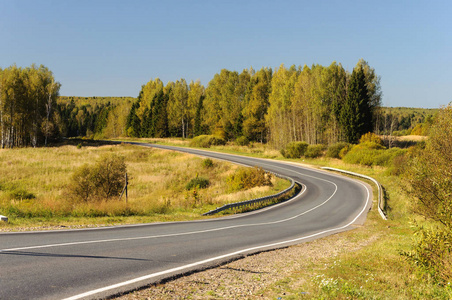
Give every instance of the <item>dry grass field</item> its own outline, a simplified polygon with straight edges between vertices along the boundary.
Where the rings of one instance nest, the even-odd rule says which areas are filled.
[[[231,192],[227,184],[227,177],[239,167],[222,161],[213,161],[213,166],[206,168],[203,158],[176,152],[145,148],[123,144],[117,145],[80,146],[63,145],[58,147],[40,148],[6,149],[0,150],[0,214],[9,216],[9,223],[0,223],[0,229],[28,226],[82,225],[111,224],[177,220],[187,220],[201,218],[201,214],[226,203],[246,200],[275,193],[289,186],[287,181],[273,178],[273,187],[258,187],[243,191]],[[67,187],[75,170],[84,164],[92,164],[105,153],[114,153],[124,157],[129,176],[128,201],[115,199],[84,202],[72,200],[68,195]],[[210,184],[206,189],[186,190],[187,183],[198,176],[208,179]]]

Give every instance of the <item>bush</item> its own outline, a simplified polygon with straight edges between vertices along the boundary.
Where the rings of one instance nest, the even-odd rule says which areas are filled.
[[[236,138],[236,144],[239,146],[247,146],[251,143],[250,142],[247,137],[243,136]]]
[[[124,157],[118,156],[114,154],[108,154],[103,156],[93,165],[86,164],[77,169],[71,178],[71,181],[68,187],[69,193],[75,200],[79,200],[86,202],[96,199],[109,199],[115,196],[119,196],[125,184],[125,180],[126,166],[124,161]]]
[[[406,151],[399,148],[392,148],[387,150],[381,145],[371,142],[367,142],[354,146],[344,157],[344,161],[348,163],[365,165],[366,166],[379,166],[392,167],[396,158],[404,155]]]
[[[360,145],[362,143],[371,142],[369,143],[374,143],[378,144],[383,145],[383,143],[380,137],[373,133],[369,132],[361,136],[360,140],[359,141]]]
[[[23,189],[15,189],[9,192],[9,197],[16,200],[26,200],[35,199],[36,197],[34,194],[27,191]]]
[[[308,148],[308,144],[305,142],[291,142],[286,145],[285,149],[281,149],[281,154],[286,158],[300,158],[304,155],[307,148]]]
[[[351,144],[344,142],[339,142],[329,146],[327,150],[326,155],[327,157],[336,158],[341,158],[340,154],[343,149],[348,147],[349,149],[351,145]],[[347,151],[348,153],[348,150]]]
[[[210,148],[213,145],[225,145],[226,141],[223,139],[219,137],[211,135],[201,135],[196,137],[191,140],[189,145],[192,147]]]
[[[196,188],[203,189],[208,187],[210,183],[208,179],[201,177],[196,176],[196,177],[192,179],[188,182],[186,186],[186,190],[190,190]]]
[[[309,145],[306,150],[304,154],[305,157],[308,158],[315,158],[319,157],[323,155],[323,152],[326,148],[326,146],[321,144],[317,144],[315,145]]]
[[[205,168],[212,168],[214,165],[213,161],[211,160],[213,159],[208,158],[206,160],[205,158],[202,162],[202,166]]]
[[[227,180],[229,187],[229,191],[235,191],[244,190],[259,186],[272,186],[271,178],[272,180],[272,174],[262,169],[262,168],[255,167],[253,168],[240,168],[233,174],[229,176]]]

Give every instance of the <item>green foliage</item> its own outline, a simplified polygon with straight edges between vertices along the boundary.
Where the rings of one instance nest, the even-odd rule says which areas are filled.
[[[326,154],[327,157],[336,158],[341,158],[347,153],[342,153],[342,157],[341,154],[341,152],[342,150],[350,147],[351,145],[351,144],[344,142],[339,142],[334,144],[333,144],[328,147]]]
[[[372,114],[371,101],[366,83],[365,73],[361,65],[353,70],[348,87],[346,100],[341,111],[340,120],[346,141],[350,143],[355,143],[358,141],[359,137],[368,132],[371,132],[373,128],[373,124],[372,122],[373,118]]]
[[[109,199],[113,197],[118,197],[125,184],[125,180],[126,166],[123,157],[112,154],[108,154],[100,157],[98,161],[93,165],[86,164],[80,167],[73,173],[68,189],[69,194],[77,201],[87,202],[98,199]]]
[[[29,67],[25,68],[21,68],[14,65],[2,70],[0,67],[0,148],[7,148],[46,145],[48,140],[58,138],[60,134],[60,125],[61,117],[55,112],[56,102],[61,84],[56,82],[51,71],[43,65],[37,66],[33,64]]]
[[[240,146],[249,146],[250,142],[247,137],[243,136],[241,136],[236,139],[236,144]]]
[[[226,143],[227,142],[223,139],[212,135],[201,135],[196,137],[191,140],[189,145],[192,147],[210,148],[211,146],[220,145],[225,145]]]
[[[291,142],[286,145],[285,149],[281,149],[281,154],[286,158],[301,158],[305,153],[309,145],[305,142]]]
[[[355,164],[359,164],[367,166],[380,165],[386,165],[390,163],[389,158],[385,153],[385,147],[379,144],[371,142],[365,142],[360,144],[353,146],[349,152],[343,157],[343,160],[348,163]]]
[[[205,158],[202,162],[202,166],[205,168],[212,168],[214,165],[213,161],[211,160],[213,159],[208,158],[206,160]]]
[[[264,171],[262,168],[256,167],[253,168],[240,168],[233,174],[228,177],[227,181],[230,191],[237,191],[244,190],[259,186],[273,186],[271,181],[272,177],[271,173]]]
[[[322,156],[324,151],[326,148],[326,146],[321,144],[318,144],[314,145],[309,145],[306,150],[304,154],[305,157],[308,158],[316,158]]]
[[[191,190],[196,188],[201,189],[207,188],[208,187],[210,183],[209,180],[203,177],[200,177],[196,176],[196,177],[190,180],[187,184],[185,188],[187,189],[185,190]]]
[[[431,278],[438,283],[445,284],[452,281],[452,246],[450,242],[452,241],[452,233],[441,228],[430,229],[415,224],[415,231],[416,243],[412,251],[402,252],[403,257],[404,256],[416,266],[417,266],[423,275],[428,275],[428,278]]]
[[[362,135],[359,141],[359,143],[364,143],[368,142],[378,144],[383,145],[383,142],[381,138],[377,135],[371,132],[365,133],[367,134]]]
[[[14,189],[8,192],[8,194],[11,199],[20,200],[26,200],[35,199],[36,197],[34,194],[29,192],[24,189],[20,189],[20,188],[18,189]]]
[[[415,211],[426,218],[434,224],[434,229],[427,229],[421,226],[418,231],[419,238],[416,242],[415,247],[408,257],[426,273],[431,275],[434,279],[442,283],[451,282],[452,276],[452,183],[452,105],[440,110],[429,132],[429,138],[424,149],[419,151],[412,156],[405,176],[409,183],[411,192],[417,201],[415,203]]]

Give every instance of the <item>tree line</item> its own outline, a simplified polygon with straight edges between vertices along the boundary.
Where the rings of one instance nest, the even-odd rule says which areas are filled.
[[[311,144],[330,144],[340,141],[357,142],[360,136],[375,129],[381,100],[380,79],[364,59],[359,61],[351,73],[335,62],[328,66],[317,65],[287,68],[283,65],[276,69],[264,68],[259,70],[245,69],[241,73],[224,69],[215,75],[205,88],[199,81],[189,83],[184,79],[165,84],[158,78],[152,79],[142,87],[137,98],[103,98],[61,97],[57,100],[60,84],[55,81],[51,72],[45,66],[22,68],[13,66],[1,71],[0,102],[1,147],[34,146],[45,144],[48,138],[83,136],[94,138],[108,138],[124,136],[137,137],[176,137],[189,138],[201,135],[213,135],[225,140],[246,139],[253,142],[268,143],[279,150],[292,141],[305,141]]]
[[[300,67],[292,66],[288,69],[283,65],[274,71],[270,68],[263,68],[258,71],[251,69],[240,73],[224,69],[213,78],[205,89],[199,82],[187,82],[183,79],[165,84],[159,79],[152,79],[142,87],[137,100],[132,106],[126,122],[126,132],[129,137],[192,137],[203,134],[215,135],[227,140],[232,140],[242,137],[258,142],[268,142],[279,149],[291,141],[305,141],[311,144],[330,144],[340,141],[357,142],[361,135],[374,130],[381,101],[380,79],[365,60],[360,60],[351,73],[335,62],[327,67],[317,65]]]
[[[26,68],[21,68],[14,65],[4,69],[0,69],[0,148],[6,148],[32,146],[35,147],[43,144],[47,144],[49,138],[58,135],[56,131],[56,124],[61,122],[60,118],[55,112],[56,101],[59,91],[61,85],[55,80],[51,71],[42,65],[38,67],[34,64]]]

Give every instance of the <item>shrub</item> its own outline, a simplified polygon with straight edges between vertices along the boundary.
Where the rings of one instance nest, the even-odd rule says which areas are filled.
[[[196,176],[196,177],[192,179],[188,182],[186,186],[186,190],[190,190],[196,188],[203,189],[208,187],[210,183],[208,179],[201,177]]]
[[[86,202],[95,199],[108,199],[120,195],[125,183],[126,166],[124,161],[124,157],[118,156],[114,154],[108,154],[103,156],[93,165],[86,164],[77,169],[71,178],[71,181],[68,187],[70,193],[76,200],[80,200]]]
[[[225,145],[226,143],[227,142],[223,139],[219,137],[211,135],[201,135],[196,137],[191,140],[189,145],[193,147],[209,148],[213,145]]]
[[[214,165],[213,161],[211,160],[213,159],[208,158],[206,160],[205,158],[202,162],[202,166],[205,168],[212,168]]]
[[[348,152],[352,149],[353,145],[351,144],[347,144],[345,147],[340,150],[339,154],[339,158],[342,159],[345,157]]]
[[[262,168],[255,167],[253,168],[240,168],[233,174],[229,176],[227,180],[230,191],[235,191],[244,190],[259,186],[272,186],[271,178],[272,180],[272,174],[262,169]]]
[[[9,192],[9,197],[16,200],[26,200],[35,199],[36,197],[34,194],[27,191],[23,189],[15,189]]]
[[[382,145],[383,143],[380,137],[373,133],[369,132],[361,136],[361,137],[359,141],[360,144],[363,143],[369,142],[378,144]]]
[[[239,146],[247,146],[251,143],[250,142],[247,137],[243,136],[236,138],[236,144]]]
[[[285,149],[281,149],[281,154],[286,158],[298,158],[302,157],[305,153],[306,149],[308,148],[308,144],[305,142],[291,142],[286,145]]]
[[[381,166],[392,167],[395,159],[397,157],[403,156],[407,151],[399,148],[392,148],[387,150],[381,145],[371,142],[366,142],[361,144],[353,146],[353,147],[344,157],[344,161],[348,163],[365,165],[368,166]]]
[[[306,150],[304,154],[305,157],[310,158],[316,158],[322,156],[323,152],[326,148],[326,146],[322,144],[318,144],[314,145],[309,145]]]
[[[374,147],[377,144],[370,143],[366,143],[364,144],[360,144],[353,146],[351,150],[344,156],[343,160],[348,163],[355,164],[359,164],[367,166],[372,166],[374,163],[375,158],[378,154],[379,150]],[[369,144],[368,148],[365,144]]]
[[[341,158],[340,154],[343,149],[351,146],[351,144],[344,142],[339,142],[329,146],[327,150],[326,155],[327,157],[336,158]]]

